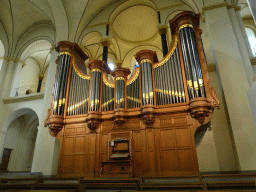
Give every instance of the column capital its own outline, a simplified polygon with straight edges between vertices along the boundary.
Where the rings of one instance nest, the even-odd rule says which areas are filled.
[[[158,25],[158,30],[161,36],[161,34],[166,34],[167,32],[167,28],[169,27],[165,24],[160,24],[162,25]]]
[[[26,64],[25,62],[19,59],[11,58],[9,58],[5,56],[1,57],[0,58],[1,59],[8,61],[8,62],[11,61],[15,63],[21,63],[23,68]]]
[[[106,39],[102,39],[101,42],[102,46],[105,46],[110,47],[111,43],[111,40],[108,38],[104,38]]]
[[[44,76],[43,74],[39,74],[39,80],[43,80]]]

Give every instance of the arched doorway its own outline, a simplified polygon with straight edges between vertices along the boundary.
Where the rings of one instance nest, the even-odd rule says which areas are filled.
[[[2,172],[7,172],[7,171],[11,172],[22,171],[31,171],[31,166],[32,164],[35,145],[37,134],[37,128],[39,121],[37,114],[33,110],[23,109],[27,112],[23,113],[14,113],[11,115],[16,115],[16,117],[8,126],[4,142],[2,161],[0,168]]]

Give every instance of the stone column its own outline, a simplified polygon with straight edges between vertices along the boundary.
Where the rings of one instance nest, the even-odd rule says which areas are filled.
[[[108,48],[111,44],[111,42],[109,38],[107,38],[102,40],[101,39],[101,43],[103,47],[103,51],[102,60],[106,62],[107,65],[108,53]]]
[[[246,33],[244,25],[242,19],[240,12],[241,11],[241,7],[239,6],[234,8],[236,15],[238,23],[240,27],[240,29],[242,33],[243,38],[246,45],[247,51],[249,55],[250,58],[254,57],[253,56],[250,44],[248,38],[247,34]]]
[[[13,77],[13,83],[11,91],[11,96],[14,97],[14,96],[18,96],[18,94],[20,83],[20,76],[23,65],[21,62],[16,62],[15,67],[15,69]]]
[[[243,36],[239,23],[235,9],[232,7],[228,9],[230,20],[233,27],[233,29],[237,42],[240,53],[244,67],[247,77],[250,86],[252,83],[252,79],[254,74],[250,59],[250,56],[247,51],[247,47],[245,42]]]
[[[3,59],[2,68],[1,66],[0,73],[0,98],[3,92],[4,94],[4,90],[5,84],[4,85],[6,75],[8,70],[8,61],[5,59]]]
[[[208,31],[210,42],[220,79],[221,79],[223,89],[227,104],[228,111],[230,119],[239,161],[242,170],[256,170],[256,165],[255,157],[256,155],[256,128],[246,94],[250,84],[247,77],[247,74],[243,65],[243,57],[238,45],[240,45],[236,36],[230,16],[226,4],[221,6],[213,6],[204,9],[206,22],[206,27]]]
[[[56,145],[55,144],[55,140],[58,138],[52,137],[49,133],[49,132],[48,128],[44,127],[44,121],[46,117],[47,113],[47,111],[50,107],[52,100],[52,93],[54,84],[57,65],[56,65],[55,61],[58,57],[59,54],[54,50],[51,51],[51,56],[47,77],[45,89],[44,103],[43,108],[43,113],[41,117],[39,117],[39,121],[38,132],[36,140],[35,148],[32,166],[31,172],[41,172],[45,175],[51,175],[56,174],[57,170],[57,166],[54,162],[55,155],[58,155],[58,152],[55,152]]]
[[[3,93],[2,97],[5,98],[5,97],[9,97],[12,90],[11,91],[13,84],[14,80],[13,80],[15,76],[15,62],[13,60],[9,60],[8,65],[7,63],[7,68],[4,81],[2,90],[3,90],[2,94]]]
[[[166,37],[167,32],[166,25],[159,25],[158,28],[159,32],[161,36],[162,48],[163,53],[163,57],[165,57],[168,52],[167,39],[167,35]]]

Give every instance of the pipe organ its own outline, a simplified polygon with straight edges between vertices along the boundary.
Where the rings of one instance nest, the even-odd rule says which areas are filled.
[[[210,121],[214,108],[219,106],[219,102],[215,95],[215,91],[210,85],[199,27],[199,15],[187,11],[177,14],[170,22],[173,42],[169,51],[162,60],[158,61],[156,52],[149,50],[141,50],[135,56],[139,65],[128,79],[131,70],[119,67],[111,71],[105,61],[91,60],[87,66],[83,65],[88,56],[74,43],[60,41],[56,49],[60,54],[57,62],[58,66],[53,94],[53,99],[51,107],[48,111],[48,115],[44,125],[49,126],[50,134],[58,138],[61,144],[58,173],[59,176],[108,177],[131,177],[154,176],[167,176],[181,174],[194,174],[199,172],[194,136],[198,128]],[[91,73],[87,73],[89,67]]]

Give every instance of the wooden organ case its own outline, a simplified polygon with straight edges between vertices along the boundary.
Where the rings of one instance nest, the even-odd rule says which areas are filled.
[[[197,174],[199,170],[194,136],[197,129],[210,121],[214,108],[219,106],[219,102],[215,95],[215,91],[210,85],[201,38],[201,31],[199,27],[199,15],[187,11],[179,14],[170,21],[173,42],[167,55],[159,63],[155,52],[148,50],[141,50],[134,56],[139,64],[134,73],[128,80],[127,76],[131,73],[129,69],[118,67],[112,73],[104,61],[92,60],[85,67],[84,62],[87,57],[84,53],[76,44],[67,42],[60,42],[56,49],[60,52],[52,105],[48,112],[45,124],[49,126],[50,134],[59,138],[61,145],[58,172],[58,176],[64,177],[79,176],[90,178],[105,177],[131,177],[168,176],[180,174]],[[113,147],[120,148],[123,154],[113,155]],[[114,80],[108,79],[111,74]]]

